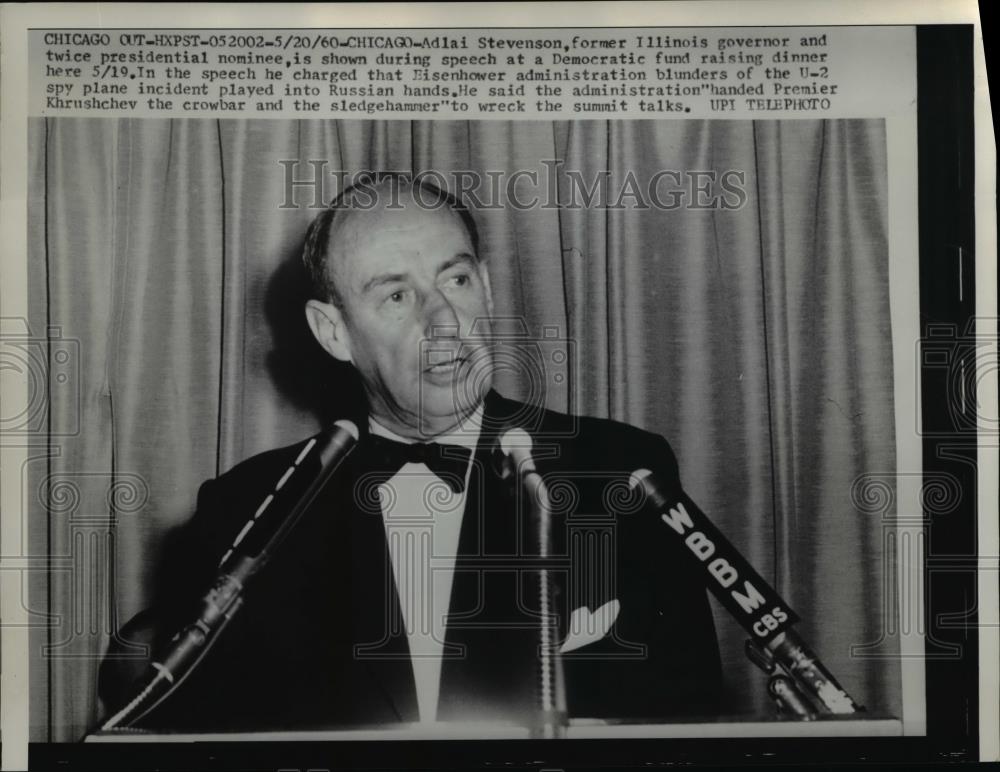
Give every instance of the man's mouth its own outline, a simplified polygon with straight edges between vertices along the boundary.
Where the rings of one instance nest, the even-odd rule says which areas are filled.
[[[449,354],[442,353],[438,354],[433,354],[429,357],[433,363],[424,370],[432,374],[446,374],[454,371],[466,361],[466,357]]]

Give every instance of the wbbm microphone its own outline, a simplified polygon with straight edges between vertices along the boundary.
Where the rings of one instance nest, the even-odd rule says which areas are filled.
[[[647,510],[657,514],[665,526],[664,532],[678,541],[700,567],[705,583],[721,604],[728,610],[757,646],[768,653],[821,710],[833,713],[852,713],[863,709],[856,704],[792,629],[799,617],[687,496],[678,490],[667,490],[649,469],[640,469],[632,474],[630,484],[644,493]],[[796,707],[791,697],[782,702],[793,711],[802,714],[803,706]],[[787,686],[779,681],[779,688]]]
[[[202,600],[199,617],[175,635],[166,648],[150,664],[144,687],[128,704],[101,726],[102,731],[133,724],[155,708],[192,671],[243,604],[243,593],[248,583],[267,563],[279,545],[291,531],[356,443],[359,433],[355,423],[339,419],[328,432],[310,440],[279,480],[238,534],[220,562],[216,580]],[[287,514],[275,524],[274,509],[281,510],[282,492],[288,490],[290,481],[307,465],[307,460],[319,457],[320,471]]]

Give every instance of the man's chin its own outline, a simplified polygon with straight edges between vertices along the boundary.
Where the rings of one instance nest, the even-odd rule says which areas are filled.
[[[429,432],[438,433],[449,430],[458,425],[480,406],[489,388],[489,383],[479,383],[473,384],[466,382],[460,386],[456,385],[447,387],[429,387],[425,385],[421,403],[421,428]]]

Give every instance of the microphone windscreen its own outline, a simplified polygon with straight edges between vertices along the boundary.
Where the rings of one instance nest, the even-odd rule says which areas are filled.
[[[645,468],[641,468],[636,470],[630,475],[629,484],[632,489],[639,488],[643,496],[650,506],[657,510],[662,508],[666,505],[667,500],[659,482],[651,470]]]
[[[500,449],[505,456],[514,462],[516,470],[522,473],[535,471],[535,466],[531,453],[533,442],[529,434],[523,429],[515,427],[504,433],[500,440]]]
[[[520,450],[530,453],[533,446],[532,440],[530,436],[527,432],[520,428],[515,427],[505,432],[500,441],[500,447],[504,454],[508,456]]]
[[[335,422],[335,426],[339,427],[347,432],[352,436],[355,441],[360,437],[359,430],[355,423],[346,419],[340,419]]]
[[[320,454],[321,463],[324,468],[341,457],[358,439],[360,435],[358,428],[354,422],[346,419],[340,419],[335,422],[335,427],[331,433],[325,446],[321,447]]]
[[[651,470],[644,468],[640,468],[631,473],[629,480],[629,487],[634,489],[637,485],[641,485],[645,488],[644,481],[652,475]]]

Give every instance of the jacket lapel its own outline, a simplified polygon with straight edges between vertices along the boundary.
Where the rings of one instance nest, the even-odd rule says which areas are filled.
[[[402,721],[413,721],[418,718],[414,680],[406,634],[393,574],[378,495],[378,486],[389,476],[374,469],[369,447],[366,442],[367,426],[366,422],[347,480],[350,489],[341,492],[340,500],[348,502],[349,523],[351,604],[354,629],[354,661],[365,670],[377,689],[384,697],[391,715]]]

